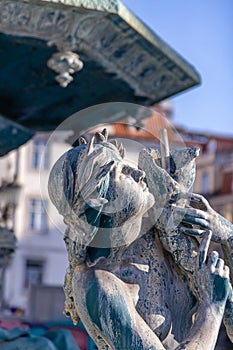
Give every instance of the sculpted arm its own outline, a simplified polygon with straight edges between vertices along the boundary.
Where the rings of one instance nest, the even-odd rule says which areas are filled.
[[[221,244],[222,249],[226,263],[229,266],[231,283],[233,282],[233,224],[227,220],[211,208],[207,200],[203,196],[196,194],[186,194],[190,200],[191,208],[187,209],[178,209],[183,217],[183,222],[193,225],[195,225],[191,228],[183,228],[185,233],[189,235],[200,237],[202,236],[206,229],[211,229],[213,233],[212,240],[216,242]],[[224,321],[229,338],[233,343],[233,299],[232,295],[228,299],[226,304],[226,308],[224,317]]]

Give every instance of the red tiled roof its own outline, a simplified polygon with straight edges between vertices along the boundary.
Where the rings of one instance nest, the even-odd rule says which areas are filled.
[[[117,137],[128,138],[137,140],[154,141],[159,141],[159,130],[165,128],[167,129],[168,134],[168,138],[170,142],[183,143],[187,146],[191,147],[196,146],[200,147],[200,148],[204,154],[208,148],[208,143],[212,140],[216,140],[216,150],[221,152],[224,151],[233,151],[233,137],[226,137],[208,133],[191,131],[185,129],[178,126],[177,128],[170,123],[166,117],[165,119],[165,113],[160,112],[164,110],[156,105],[156,109],[153,107],[151,108],[152,114],[151,116],[141,121],[142,126],[137,128],[130,124],[130,119],[129,121],[125,120],[121,122],[111,124],[110,133],[110,137]],[[88,130],[92,133],[97,131],[96,127],[91,130]]]
[[[170,124],[164,116],[156,112],[153,112],[152,116],[141,122],[145,125],[137,129],[128,123],[127,122],[121,123],[115,123],[113,126],[114,130],[111,134],[111,136],[120,137],[125,137],[135,139],[141,139],[151,141],[159,141],[159,130],[165,128],[167,129],[169,141],[173,141],[177,139],[176,135]]]

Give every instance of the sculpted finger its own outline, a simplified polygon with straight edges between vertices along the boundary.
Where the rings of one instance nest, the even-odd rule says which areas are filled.
[[[229,279],[230,275],[230,270],[228,266],[226,264],[223,269],[223,277]]]
[[[182,216],[184,217],[180,217],[181,221],[185,223],[191,224],[197,226],[202,229],[209,229],[209,222],[207,220],[196,217],[191,216],[187,215]]]
[[[212,235],[212,231],[208,230],[207,230],[205,235],[200,246],[199,251],[199,255],[197,260],[198,264],[198,268],[201,269],[205,264],[207,257],[209,247]]]
[[[217,269],[220,275],[223,275],[224,265],[224,260],[220,258],[217,260],[216,266],[216,270]]]
[[[208,203],[204,197],[198,194],[192,193],[180,193],[180,198],[188,199],[192,207],[200,209],[206,211],[208,207]]]
[[[207,204],[207,202],[205,198],[201,195],[196,193],[191,193],[191,199],[197,202],[200,202],[204,204]]]
[[[204,230],[192,228],[188,228],[184,226],[179,226],[179,229],[184,233],[191,236],[202,237],[204,236],[202,235],[204,235],[206,231]]]
[[[201,210],[193,208],[183,208],[175,206],[174,205],[174,209],[173,209],[176,213],[180,215],[187,216],[187,218],[196,218],[203,219],[207,221],[209,221],[209,217],[206,213]]]
[[[209,264],[208,264],[209,266],[214,268],[215,270],[219,257],[219,253],[216,251],[212,251],[209,256]]]

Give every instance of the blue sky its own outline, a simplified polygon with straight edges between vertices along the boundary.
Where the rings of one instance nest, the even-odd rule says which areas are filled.
[[[172,100],[174,105],[174,120],[177,124],[185,126],[193,130],[209,131],[215,133],[233,136],[233,18],[233,0],[197,0],[193,1],[181,0],[122,0],[123,3],[152,29],[167,43],[189,62],[194,66],[201,76],[202,82],[201,86],[194,88],[174,97]]]

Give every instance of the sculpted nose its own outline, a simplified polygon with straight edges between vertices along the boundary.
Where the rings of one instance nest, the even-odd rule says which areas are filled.
[[[138,182],[143,181],[143,180],[145,177],[145,172],[141,170],[138,170],[134,169],[131,173],[132,178],[138,183]]]

